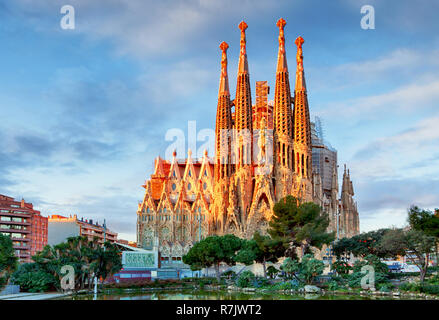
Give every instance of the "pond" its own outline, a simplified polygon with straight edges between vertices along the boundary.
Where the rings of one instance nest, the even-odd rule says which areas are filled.
[[[377,296],[332,294],[303,294],[265,293],[240,292],[219,290],[220,291],[192,290],[156,290],[147,292],[127,292],[99,293],[96,297],[92,294],[85,294],[65,297],[60,299],[66,300],[398,300],[401,298],[389,296]]]

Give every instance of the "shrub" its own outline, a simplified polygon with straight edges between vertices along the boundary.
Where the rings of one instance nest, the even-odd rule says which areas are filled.
[[[234,279],[236,276],[236,272],[232,271],[234,270],[230,270],[225,272],[222,274],[222,277],[231,278],[229,279]]]
[[[385,263],[381,262],[380,258],[374,255],[368,255],[363,259],[365,260],[359,260],[355,262],[353,268],[353,272],[361,272],[361,268],[366,265],[374,266],[373,267],[374,269],[376,274],[379,273],[386,274],[390,273],[388,267]]]
[[[18,270],[12,275],[12,279],[13,283],[20,286],[20,290],[26,292],[45,292],[56,288],[57,284],[57,279],[51,274],[42,269],[35,263],[26,263],[19,266]]]
[[[266,279],[262,277],[258,277],[253,280],[251,284],[253,287],[258,288],[266,286],[269,284],[269,281]]]
[[[291,281],[286,281],[288,282],[281,282],[275,285],[274,288],[276,290],[290,290],[294,288],[293,283],[292,285]]]
[[[334,262],[331,267],[331,270],[335,270],[338,274],[348,274],[351,269],[352,271],[352,267],[346,262],[341,260],[338,260]]]
[[[357,288],[361,287],[361,280],[365,275],[364,273],[358,272],[354,272],[347,277],[349,287],[353,288]],[[388,284],[389,280],[387,274],[384,274],[379,272],[375,272],[375,286],[378,287],[383,284]]]
[[[398,286],[399,290],[406,292],[419,292],[420,290],[420,284],[417,282],[408,283],[410,282],[404,282],[406,283],[402,283],[399,287]]]
[[[420,291],[424,293],[433,294],[439,294],[439,285],[424,284],[420,286]]]
[[[395,287],[393,284],[389,283],[380,283],[376,284],[376,289],[379,291],[384,292],[388,292],[392,291]]]
[[[239,276],[236,283],[237,286],[242,288],[247,287],[249,287],[250,284],[253,284],[253,282],[255,279],[255,275],[250,271],[243,271]]]
[[[313,283],[314,279],[318,276],[322,274],[325,267],[324,263],[323,262],[319,260],[314,258],[312,254],[308,254],[304,255],[301,262],[300,263],[300,275],[304,278],[306,283],[309,284]]]
[[[328,289],[329,290],[333,291],[346,289],[347,281],[345,278],[349,277],[347,276],[349,275],[345,274],[341,276],[335,276],[333,275],[326,284]]]
[[[267,274],[270,278],[274,279],[273,278],[281,271],[277,269],[273,266],[269,266],[267,269]]]

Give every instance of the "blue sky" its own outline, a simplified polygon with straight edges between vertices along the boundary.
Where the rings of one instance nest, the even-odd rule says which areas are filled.
[[[326,139],[338,150],[339,164],[347,163],[350,168],[359,208],[362,231],[405,223],[407,208],[412,204],[432,209],[439,206],[439,41],[438,2],[434,1],[247,1],[217,0],[181,1],[105,1],[5,0],[0,5],[0,193],[31,201],[44,214],[75,214],[101,221],[106,218],[108,226],[126,239],[134,240],[137,203],[143,196],[142,183],[151,173],[154,156],[163,155],[170,142],[165,140],[167,129],[178,128],[186,131],[188,121],[196,121],[197,129],[214,128],[220,63],[219,43],[229,42],[229,71],[232,96],[235,86],[240,34],[237,26],[243,18],[247,23],[247,48],[253,93],[255,81],[267,80],[274,90],[278,27],[274,24],[282,16],[287,22],[285,32],[291,79],[294,83],[295,51],[294,39],[300,35],[306,40],[303,49],[311,116],[319,115],[323,121]],[[66,3],[75,7],[75,30],[62,30],[60,8]],[[375,7],[375,30],[362,30],[360,8],[367,4]]]

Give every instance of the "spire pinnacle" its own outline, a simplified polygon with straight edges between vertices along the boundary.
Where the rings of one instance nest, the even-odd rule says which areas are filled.
[[[219,94],[229,94],[228,74],[227,69],[228,62],[227,59],[227,50],[229,46],[226,42],[222,42],[219,47],[220,48],[222,52],[221,67],[221,72],[219,90]]]
[[[285,52],[285,45],[284,28],[286,24],[286,21],[282,18],[280,18],[277,22],[277,24],[276,24],[279,28],[279,38],[278,36],[279,42],[279,48],[277,66],[277,72],[288,72],[287,62]]]
[[[245,31],[248,27],[248,26],[245,21],[242,21],[239,25],[239,29],[241,30],[240,51],[239,64],[238,69],[238,73],[248,73],[248,66],[246,50],[246,38]]]
[[[297,53],[296,58],[297,62],[296,81],[296,85],[295,87],[296,91],[306,91],[306,85],[304,76],[303,59],[303,55],[302,46],[304,42],[304,40],[300,35],[295,41],[295,43],[297,47]]]

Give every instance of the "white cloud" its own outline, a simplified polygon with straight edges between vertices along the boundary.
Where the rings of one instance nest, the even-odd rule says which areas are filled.
[[[75,32],[83,33],[90,39],[104,39],[112,41],[116,46],[116,50],[121,54],[128,54],[140,57],[149,56],[161,56],[173,53],[180,55],[196,43],[216,41],[207,35],[215,28],[216,23],[220,22],[225,25],[231,22],[238,24],[241,19],[250,17],[256,13],[266,13],[272,8],[279,5],[269,1],[259,0],[252,0],[240,1],[239,5],[233,0],[189,0],[183,1],[161,0],[132,0],[128,1],[116,0],[108,0],[104,2],[81,0],[71,0],[69,4],[75,8],[76,17],[75,21],[76,27]],[[59,12],[60,4],[58,0],[50,0],[42,2],[37,2],[30,0],[19,0],[21,12],[40,29],[53,27],[40,21],[55,12],[62,18]]]
[[[439,135],[439,115],[437,115],[420,121],[413,126],[397,134],[379,138],[372,141],[358,150],[350,164],[355,171],[358,178],[375,178],[414,177],[424,175],[439,174],[439,167],[434,166],[435,161],[433,157],[437,156],[436,163],[439,159],[438,155]],[[426,167],[417,164],[423,162],[429,166]]]
[[[374,120],[382,118],[386,112],[390,119],[392,115],[408,114],[414,112],[418,112],[424,109],[434,109],[439,98],[439,77],[431,81],[419,83],[415,82],[381,94],[355,98],[347,100],[333,101],[316,113],[325,119],[334,118],[350,119],[351,124],[361,119]]]
[[[360,232],[366,232],[383,228],[398,227],[404,227],[407,223],[407,209],[393,209],[387,208],[371,211],[364,211],[360,212]]]

